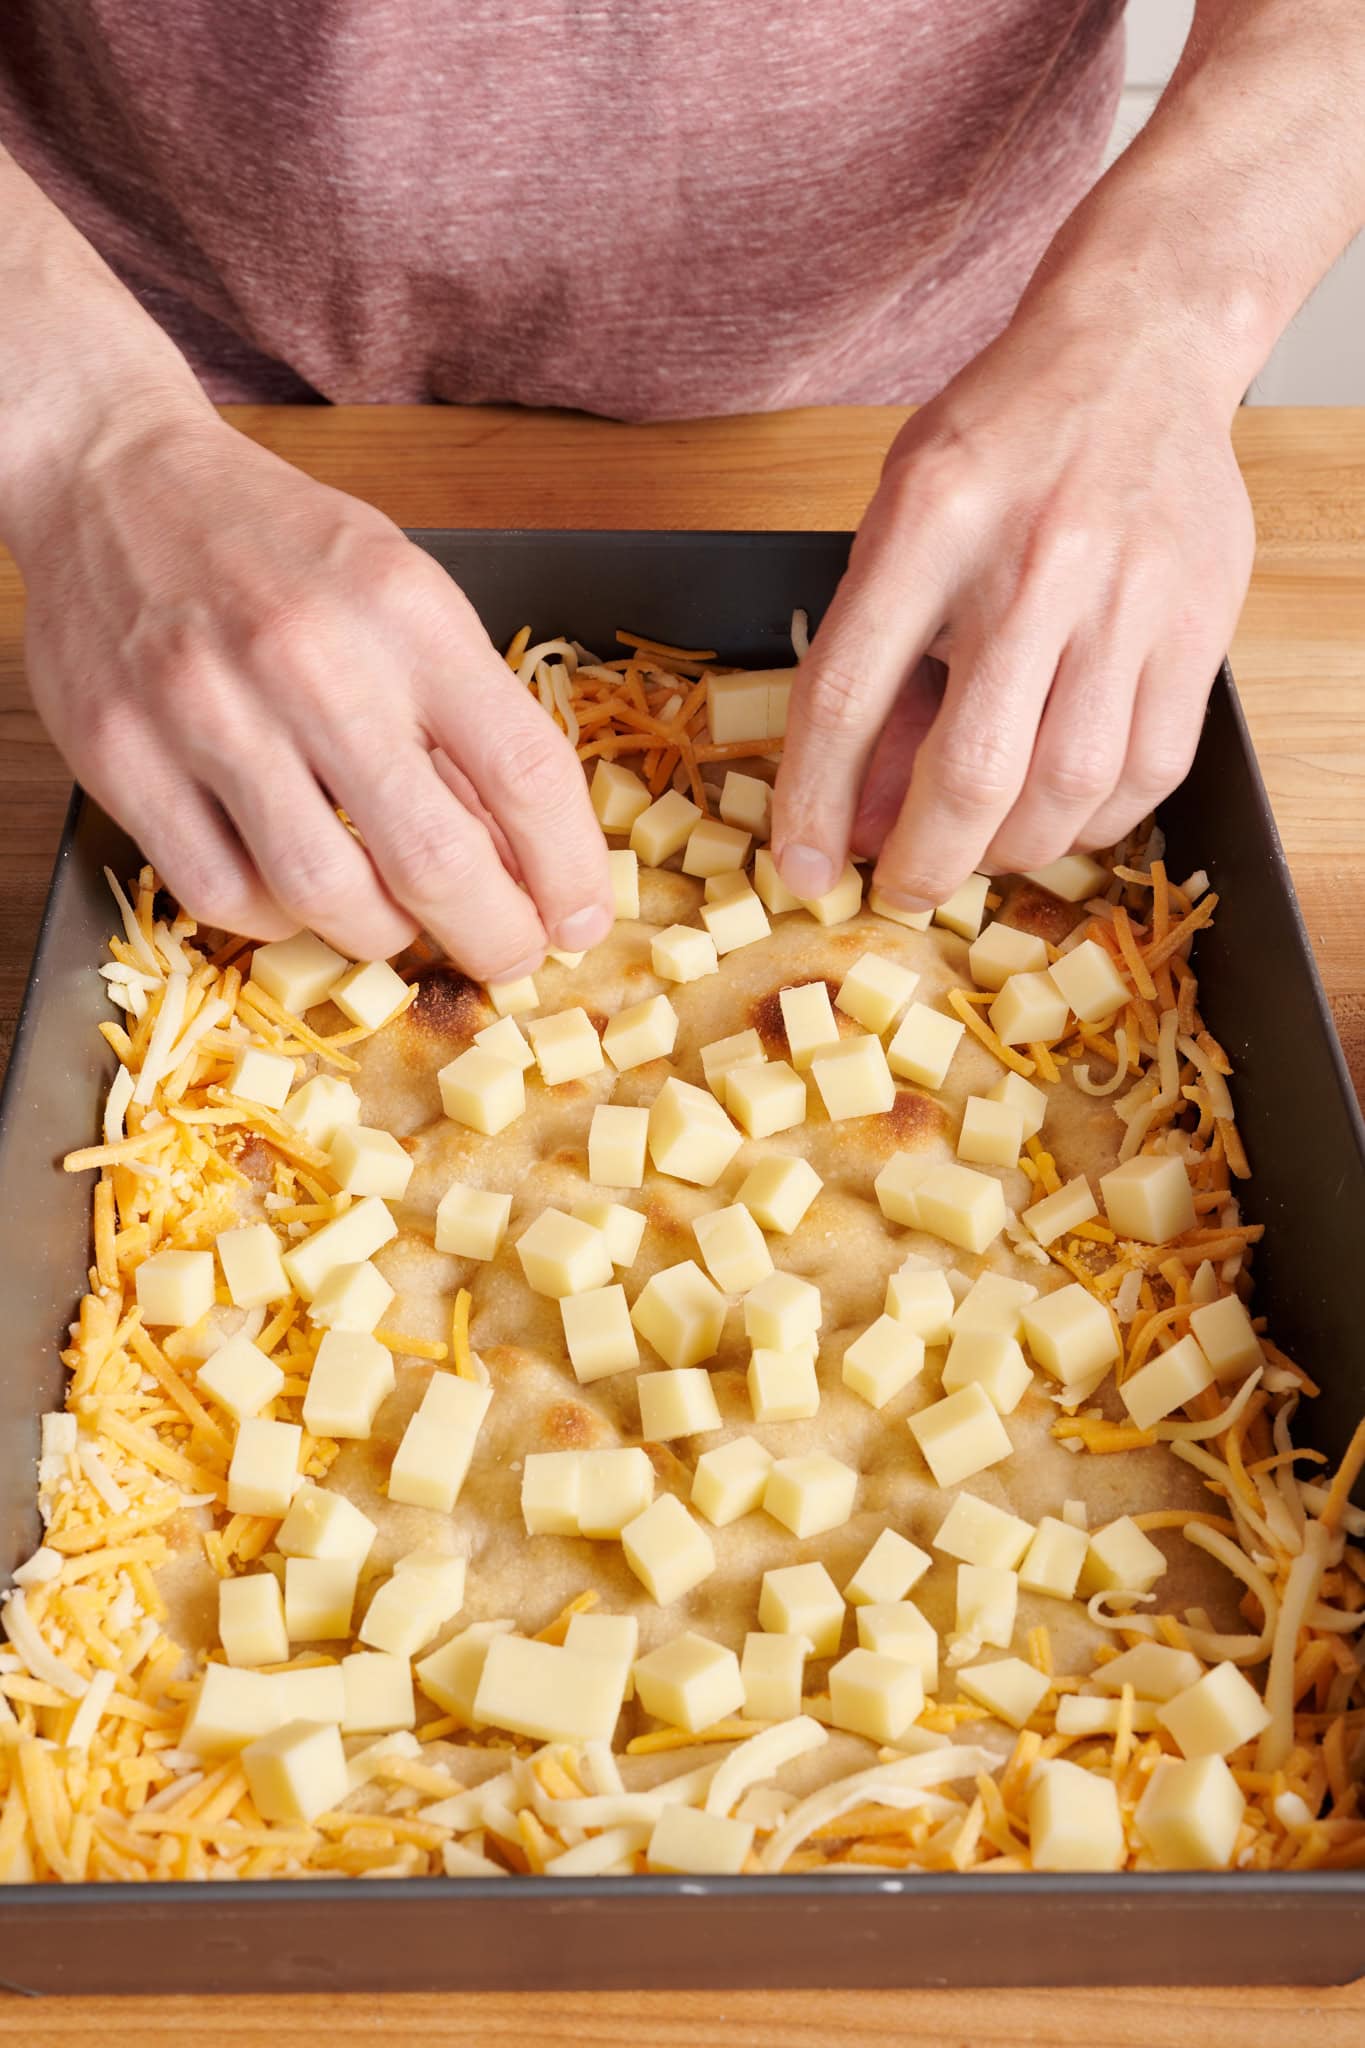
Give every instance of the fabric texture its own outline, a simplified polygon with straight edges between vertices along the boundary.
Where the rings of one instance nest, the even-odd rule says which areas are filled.
[[[907,402],[927,397],[1001,329],[1054,230],[1095,178],[1121,78],[1121,0],[376,0],[10,0],[0,11],[0,139],[183,347],[215,399],[512,402],[643,420],[835,403]]]

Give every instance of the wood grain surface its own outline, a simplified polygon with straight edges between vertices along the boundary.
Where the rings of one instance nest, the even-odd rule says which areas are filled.
[[[673,1994],[33,2001],[0,1997],[0,2047],[47,2048],[269,2048],[413,2041],[432,2048],[485,2044],[626,2044],[635,2048],[836,2048],[1170,2048],[1354,2048],[1365,2039],[1365,1982],[1342,1990]],[[231,412],[234,424],[325,481],[371,500],[405,525],[628,528],[836,528],[854,525],[875,483],[881,456],[903,415],[890,410],[827,410],[646,428],[502,409],[249,409]],[[1365,411],[1246,409],[1237,420],[1236,443],[1256,511],[1259,541],[1254,581],[1231,656],[1314,947],[1358,1088],[1365,1087]],[[0,1062],[8,1050],[69,785],[22,689],[22,597],[15,566],[0,552]]]

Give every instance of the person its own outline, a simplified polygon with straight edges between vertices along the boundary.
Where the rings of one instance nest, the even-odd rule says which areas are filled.
[[[801,897],[818,895],[856,849],[888,897],[911,908],[940,900],[974,867],[1005,872],[1118,838],[1183,777],[1250,572],[1253,524],[1228,435],[1234,410],[1286,323],[1365,218],[1365,17],[1357,0],[1199,0],[1186,52],[1149,125],[1107,174],[1096,176],[1121,77],[1122,0],[593,0],[550,0],[530,14],[495,0],[234,0],[8,0],[0,32],[0,529],[28,587],[27,667],[39,711],[81,782],[132,831],[169,886],[201,919],[262,939],[308,924],[352,956],[390,955],[424,926],[471,975],[507,978],[535,968],[547,944],[581,951],[610,923],[606,857],[571,747],[493,652],[462,594],[373,509],[308,479],[221,422],[211,399],[508,402],[648,419],[831,403],[926,401],[894,440],[839,591],[800,673],[773,814],[778,869]]]

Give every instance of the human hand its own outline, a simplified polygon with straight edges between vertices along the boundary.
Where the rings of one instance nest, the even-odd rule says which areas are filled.
[[[805,899],[832,885],[849,851],[876,859],[875,883],[894,902],[916,910],[944,900],[972,869],[1011,873],[1120,838],[1184,777],[1195,751],[1207,696],[1245,595],[1254,544],[1251,510],[1228,437],[1234,399],[1180,345],[1157,349],[1149,333],[1025,309],[1005,334],[905,425],[893,444],[837,593],[797,679],[775,796],[773,842],[782,879]]]
[[[605,849],[573,748],[493,649],[470,605],[449,577],[373,508],[309,479],[196,407],[168,419],[140,416],[53,474],[11,536],[28,592],[27,670],[39,713],[84,787],[130,831],[169,888],[200,921],[264,940],[308,926],[354,958],[394,954],[424,926],[464,970],[482,979],[509,978],[538,966],[547,942],[577,952],[598,941],[613,921]],[[342,805],[364,844],[336,816]]]

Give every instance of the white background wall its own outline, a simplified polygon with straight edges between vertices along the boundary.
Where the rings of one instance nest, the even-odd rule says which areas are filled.
[[[1265,404],[1365,404],[1365,239],[1362,235],[1340,261],[1287,332],[1249,394],[1249,402]],[[1125,87],[1110,146],[1110,156],[1117,155],[1146,121],[1178,58],[1193,14],[1193,0],[1130,0],[1127,12],[1128,45]]]

